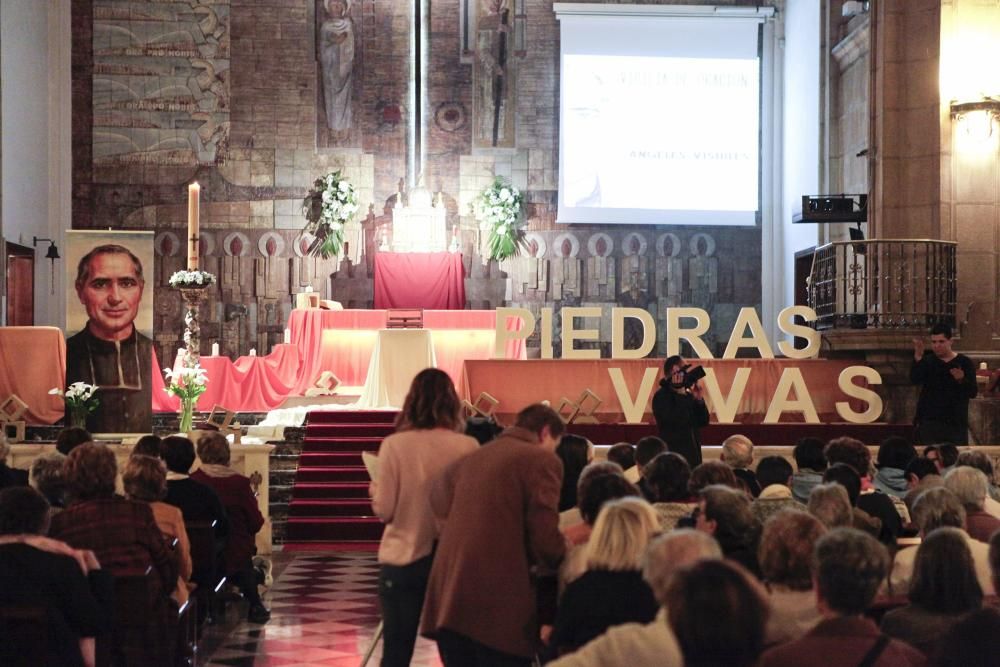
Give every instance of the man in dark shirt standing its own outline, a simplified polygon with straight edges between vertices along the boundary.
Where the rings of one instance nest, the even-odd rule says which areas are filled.
[[[978,392],[973,362],[967,357],[952,350],[952,330],[948,325],[938,324],[931,329],[932,352],[926,352],[923,338],[913,338],[914,358],[910,373],[911,383],[922,385],[915,418],[916,432],[916,442],[924,444],[947,442],[959,445],[968,444],[968,403]]]
[[[692,468],[702,463],[702,458],[699,429],[709,423],[709,413],[704,401],[703,390],[700,381],[689,387],[685,386],[684,360],[677,354],[668,358],[664,363],[664,377],[660,382],[660,388],[654,395],[652,401],[652,412],[658,428],[660,438],[666,442],[669,451],[682,455]]]

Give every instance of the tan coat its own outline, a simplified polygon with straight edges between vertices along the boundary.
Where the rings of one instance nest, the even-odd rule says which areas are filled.
[[[499,438],[449,466],[435,484],[431,503],[436,514],[445,520],[428,585],[423,615],[422,633],[433,638],[439,629],[447,629],[501,652],[524,657],[533,656],[538,646],[538,629],[535,592],[530,572],[535,563],[554,570],[563,557],[567,546],[558,528],[558,505],[563,465],[554,454],[543,449],[534,434],[516,427],[507,429]]]

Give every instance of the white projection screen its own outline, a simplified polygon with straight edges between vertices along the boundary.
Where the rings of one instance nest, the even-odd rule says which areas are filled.
[[[595,5],[584,5],[581,14],[566,11],[576,5],[555,5],[561,27],[559,196],[558,223],[721,225],[756,225],[760,208],[760,70],[760,26],[763,19],[756,16],[709,15],[665,14],[624,14],[594,12]]]

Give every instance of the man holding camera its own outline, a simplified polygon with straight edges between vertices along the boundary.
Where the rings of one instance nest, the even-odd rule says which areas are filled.
[[[692,468],[702,463],[702,458],[699,429],[709,423],[709,413],[704,401],[703,390],[700,380],[704,375],[704,369],[699,366],[693,368],[677,355],[668,358],[664,363],[664,377],[660,382],[660,388],[654,395],[652,401],[652,410],[659,432],[659,436],[667,443],[669,451],[682,455]]]

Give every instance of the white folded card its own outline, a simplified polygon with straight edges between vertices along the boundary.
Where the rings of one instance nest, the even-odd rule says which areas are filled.
[[[374,482],[378,482],[379,462],[378,457],[376,454],[369,452],[362,452],[362,459],[370,478]]]

